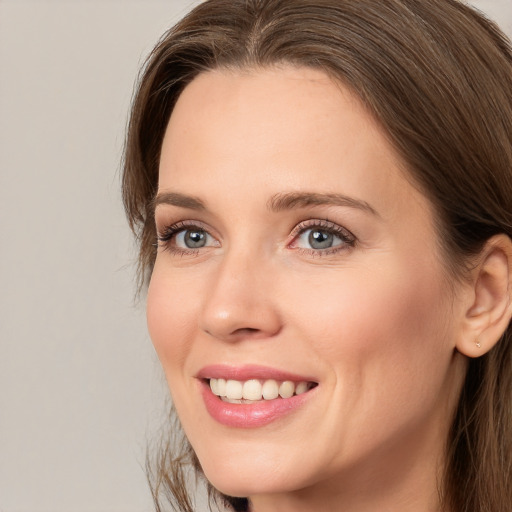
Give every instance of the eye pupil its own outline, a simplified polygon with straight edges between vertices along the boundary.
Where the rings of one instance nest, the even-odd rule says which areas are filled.
[[[204,247],[206,243],[206,234],[204,231],[196,230],[190,230],[185,233],[184,239],[185,245],[189,248],[197,248]]]
[[[334,235],[324,231],[314,230],[309,233],[309,243],[312,248],[317,249],[323,249],[331,247],[333,243],[333,239]]]

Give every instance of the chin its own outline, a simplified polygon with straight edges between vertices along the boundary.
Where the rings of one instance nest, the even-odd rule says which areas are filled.
[[[261,474],[257,474],[252,470],[247,473],[239,469],[234,472],[230,471],[219,474],[219,472],[205,472],[206,478],[217,490],[226,495],[236,497],[246,497],[267,494],[274,494],[293,491],[294,487],[290,486],[283,482],[278,478],[274,479],[265,477]]]
[[[224,494],[236,497],[245,497],[264,494],[272,494],[293,491],[307,486],[311,483],[304,472],[308,469],[302,464],[296,462],[293,457],[262,447],[257,450],[248,447],[245,452],[241,445],[236,454],[232,451],[208,450],[208,457],[203,459],[199,453],[198,457],[207,480],[218,490]]]

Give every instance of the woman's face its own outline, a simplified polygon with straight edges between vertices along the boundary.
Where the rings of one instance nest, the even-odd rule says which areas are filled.
[[[209,480],[225,494],[255,496],[286,492],[347,491],[363,493],[367,484],[377,484],[384,494],[387,483],[399,477],[411,487],[435,477],[462,376],[454,348],[461,313],[440,257],[430,202],[407,181],[403,164],[372,117],[346,88],[334,83],[322,71],[285,67],[277,69],[208,72],[197,77],[182,93],[173,112],[163,142],[156,213],[159,247],[148,295],[147,314],[150,334],[164,369],[179,418]]]

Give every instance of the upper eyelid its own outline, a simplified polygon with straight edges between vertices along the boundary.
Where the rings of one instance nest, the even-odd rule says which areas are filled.
[[[163,226],[159,227],[157,222],[156,231],[157,244],[159,243],[169,246],[172,240],[175,240],[177,235],[183,231],[192,228],[196,228],[207,233],[210,236],[216,240],[218,239],[204,223],[196,220],[185,220],[183,221],[179,221],[167,224],[163,224]]]
[[[342,237],[348,238],[355,241],[356,237],[352,232],[343,226],[327,219],[312,218],[300,222],[293,227],[288,237],[292,241],[296,239],[298,235],[310,229],[318,228],[332,232]],[[165,237],[167,233],[172,231],[172,235],[176,236],[180,231],[195,227],[204,231],[217,240],[221,239],[220,235],[207,224],[196,219],[187,219],[169,223],[162,223],[161,227],[157,226],[159,224],[156,220],[156,230],[158,239]]]
[[[195,228],[198,230],[203,231],[217,243],[220,243],[217,237],[211,233],[211,230],[204,226],[202,222],[195,220],[187,220],[189,219],[167,224],[164,224],[162,228],[157,227],[157,241],[156,246],[175,254],[178,254],[182,256],[189,255],[197,255],[201,249],[209,247],[209,246],[194,248],[182,248],[176,246],[176,239],[183,231],[192,230]]]
[[[187,219],[174,222],[160,222],[156,221],[156,230],[158,234],[164,231],[170,230],[174,230],[177,232],[183,229],[197,227],[213,236],[211,232],[211,228],[203,222],[198,220]]]
[[[301,233],[310,229],[316,228],[320,228],[327,231],[331,231],[338,234],[342,234],[354,239],[356,238],[354,234],[349,230],[343,226],[339,224],[326,219],[309,219],[311,220],[304,221],[296,225],[293,229],[291,233],[294,237]]]

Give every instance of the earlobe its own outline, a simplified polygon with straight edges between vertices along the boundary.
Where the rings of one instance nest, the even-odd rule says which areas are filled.
[[[488,240],[478,258],[478,262],[472,272],[472,302],[466,312],[464,320],[464,328],[456,347],[461,353],[469,357],[478,357],[491,350],[500,339],[510,322],[512,315],[512,242],[507,235],[497,235]]]

